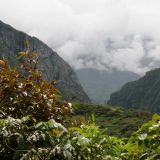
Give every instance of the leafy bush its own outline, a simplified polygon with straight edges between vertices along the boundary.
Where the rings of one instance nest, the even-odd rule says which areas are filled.
[[[67,131],[64,126],[59,123],[55,122],[55,120],[51,119],[47,122],[40,122],[36,123],[34,118],[27,116],[29,117],[24,117],[21,119],[15,119],[11,117],[6,118],[8,119],[1,120],[0,139],[1,144],[0,151],[0,159],[19,159],[23,160],[34,159],[38,160],[41,159],[52,159],[56,158],[57,159],[62,159],[66,157],[65,152],[68,150],[65,150],[65,146],[61,146],[61,136],[66,133],[67,133]],[[62,148],[64,150],[61,155],[61,153]]]
[[[119,159],[123,149],[122,147],[124,142],[122,140],[115,137],[111,137],[106,135],[104,132],[105,131],[100,131],[98,127],[93,124],[89,124],[91,125],[82,125],[78,128],[71,128],[70,131],[71,139],[72,139],[71,143],[74,148],[75,148],[76,152],[75,151],[76,159],[79,160],[83,159],[92,160],[113,159]]]
[[[92,123],[88,124],[83,124],[79,127],[66,128],[66,123],[67,117],[72,111],[71,103],[63,102],[58,98],[58,92],[54,86],[55,81],[49,83],[44,80],[38,68],[38,60],[34,60],[35,56],[34,52],[25,51],[20,53],[18,59],[22,64],[20,69],[10,68],[7,62],[3,60],[0,60],[1,69],[0,70],[0,160],[64,160],[62,159],[70,160],[135,160],[142,159],[153,160],[160,159],[160,115],[153,115],[153,120],[145,124],[128,139],[121,139],[114,137],[108,136],[105,131],[98,128],[94,123],[94,118],[92,115]]]
[[[0,108],[1,116],[4,117],[11,116],[15,118],[21,118],[25,116],[30,115],[39,120],[49,120],[51,117],[60,122],[61,122],[66,118],[63,118],[71,112],[70,104],[66,103],[59,103],[57,94],[58,92],[54,86],[55,81],[49,83],[43,79],[41,73],[38,68],[38,61],[34,52],[27,51],[19,53],[18,59],[21,63],[21,69],[11,69],[6,61],[2,60],[0,62],[1,67],[0,70]]]
[[[19,53],[18,60],[21,64],[21,68],[10,68],[6,60],[0,60],[0,118],[1,116],[0,125],[0,159],[29,159],[29,156],[34,158],[32,159],[38,159],[37,156],[41,159],[40,157],[45,157],[45,155],[51,151],[50,149],[47,153],[47,147],[52,147],[52,150],[60,143],[59,138],[67,131],[63,125],[65,122],[67,116],[71,113],[72,109],[70,103],[60,101],[58,97],[58,92],[54,86],[55,81],[49,83],[43,79],[41,73],[38,68],[38,60],[34,52],[27,51]]]
[[[19,159],[23,160],[34,159],[55,159],[59,160],[64,159],[75,159],[79,160],[84,159],[91,160],[93,159],[98,160],[111,158],[115,158],[120,155],[122,148],[122,141],[114,137],[110,137],[106,135],[98,129],[98,127],[93,124],[89,125],[83,125],[79,128],[72,128],[68,131],[64,126],[59,123],[55,122],[55,120],[51,119],[47,122],[40,122],[36,123],[32,117],[24,117],[21,119],[16,119],[9,117],[6,119],[1,119],[0,139],[1,145],[0,155],[0,159]]]
[[[128,142],[124,148],[126,149],[128,153],[125,155],[133,159],[147,159],[149,160],[160,159],[160,116],[156,114],[155,114],[150,122],[143,124],[141,128],[131,136]]]

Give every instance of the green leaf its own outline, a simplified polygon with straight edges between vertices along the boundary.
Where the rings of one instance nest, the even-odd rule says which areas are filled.
[[[49,129],[48,125],[44,122],[38,122],[40,123],[36,124],[35,128],[37,129],[44,130],[49,130]]]

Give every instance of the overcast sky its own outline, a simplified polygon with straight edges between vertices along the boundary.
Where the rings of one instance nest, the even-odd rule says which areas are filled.
[[[159,66],[160,62],[160,0],[0,0],[0,19],[6,23],[33,36],[36,36],[40,39],[45,42],[56,51],[62,57],[72,65],[75,69],[88,67],[100,69],[100,70],[114,68],[136,72],[141,74],[148,70]]]

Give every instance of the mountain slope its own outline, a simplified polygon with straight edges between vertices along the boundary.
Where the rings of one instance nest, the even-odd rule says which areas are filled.
[[[104,104],[109,98],[111,93],[118,90],[123,85],[127,82],[135,80],[139,78],[140,76],[132,72],[125,71],[121,71],[113,70],[112,72],[106,71],[101,71],[93,69],[78,69],[80,70],[76,70],[77,74],[82,85],[85,91],[89,96],[92,100],[94,102],[100,104]]]
[[[156,112],[160,112],[160,69],[156,69],[146,73],[146,75],[139,79],[139,80],[125,84],[119,91],[112,94],[109,101],[108,100],[108,104],[115,105],[123,106],[127,107],[140,108]]]
[[[18,31],[10,26],[0,21],[0,58],[4,58],[8,60],[12,66],[16,64],[15,58],[18,52],[23,51],[25,47],[24,46],[24,42],[27,40],[29,43],[29,48],[37,52],[39,56],[41,67],[42,72],[45,78],[46,77],[49,81],[54,80],[58,80],[58,82],[57,87],[67,100],[71,100],[73,98],[71,97],[76,97],[74,101],[81,102],[90,102],[90,100],[86,94],[81,86],[76,74],[75,73],[71,67],[55,52],[40,40],[34,37],[32,37],[22,32]]]

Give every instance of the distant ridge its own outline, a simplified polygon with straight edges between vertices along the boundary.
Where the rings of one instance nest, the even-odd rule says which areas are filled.
[[[137,74],[132,72],[126,71],[113,70],[111,71],[100,71],[95,69],[85,68],[86,69],[82,69],[76,70],[77,74],[82,85],[85,91],[94,103],[99,104],[106,104],[107,100],[109,100],[110,94],[118,90],[127,82],[131,81],[136,80],[141,76]]]
[[[118,91],[112,94],[111,93],[110,99],[108,102],[108,104],[113,105],[115,105],[127,107],[138,108],[147,110],[160,113],[160,68],[158,68],[151,71],[147,72],[145,76],[144,76],[138,80],[133,82],[130,82],[126,84]]]

